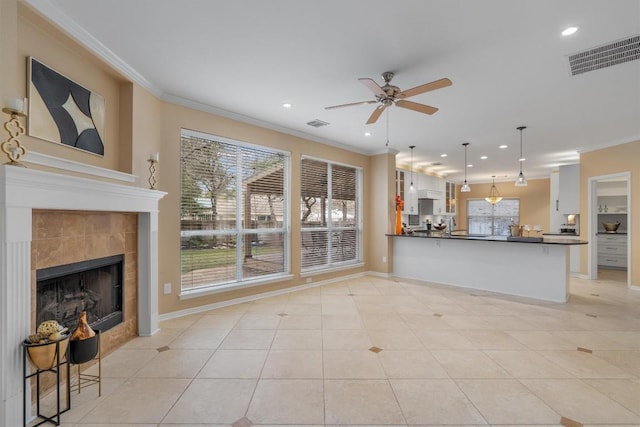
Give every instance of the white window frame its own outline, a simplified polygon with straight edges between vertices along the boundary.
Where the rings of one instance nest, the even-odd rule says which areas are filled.
[[[341,166],[355,169],[356,173],[355,185],[356,203],[356,209],[355,228],[351,227],[334,227],[331,221],[327,221],[328,227],[303,227],[300,222],[300,252],[301,262],[303,257],[302,233],[306,231],[326,231],[328,236],[327,243],[327,255],[328,263],[323,265],[301,268],[301,277],[309,277],[319,272],[334,271],[356,267],[364,264],[362,259],[363,213],[363,168],[349,164],[334,161],[324,158],[302,155],[301,158],[301,165],[303,160],[312,160],[326,163],[329,165]],[[354,259],[345,261],[331,262],[332,243],[331,231],[355,230],[356,234],[356,246]],[[327,194],[328,206],[331,206],[332,199],[331,194],[331,176],[332,168],[329,168],[327,176]],[[299,204],[302,191],[302,186],[301,191],[297,198]],[[300,221],[300,217],[296,220]]]
[[[181,140],[184,135],[211,140],[235,146],[239,154],[243,148],[254,148],[261,151],[270,151],[284,156],[283,175],[285,181],[283,191],[283,223],[281,228],[242,228],[242,209],[237,207],[242,205],[242,196],[236,198],[236,228],[232,230],[183,230],[180,225],[180,237],[199,236],[236,236],[236,243],[236,280],[220,283],[216,283],[189,288],[183,288],[180,282],[180,299],[189,299],[195,297],[229,291],[235,289],[257,286],[289,279],[293,277],[291,273],[291,176],[291,152],[257,144],[250,143],[183,128],[180,135]],[[244,250],[244,236],[251,234],[283,234],[283,272],[240,280],[237,280],[238,277],[242,277],[242,265]],[[242,179],[236,179],[236,194],[242,195]],[[238,154],[236,158],[239,166],[241,165],[242,157]],[[182,258],[182,248],[180,248],[180,255]],[[178,209],[182,208],[179,203]]]

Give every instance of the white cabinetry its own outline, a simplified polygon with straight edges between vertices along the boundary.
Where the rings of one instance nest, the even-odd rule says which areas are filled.
[[[411,181],[410,174],[406,173],[405,175],[404,188],[404,208],[403,213],[408,214],[418,214],[418,197],[417,190],[415,190],[415,181],[414,184],[414,191],[412,192],[410,191]]]
[[[456,215],[456,183],[446,181],[445,184],[445,212],[450,215]]]
[[[560,166],[559,171],[559,184],[558,207],[560,214],[579,214],[580,196],[580,172],[578,163],[573,165]]]
[[[440,215],[445,213],[445,181],[442,179],[437,177],[426,175],[420,175],[418,191],[418,199],[429,199],[433,201],[433,210],[427,213],[433,215]]]
[[[567,221],[567,217],[559,211],[559,172],[552,172],[550,175],[550,218],[549,231],[553,233],[554,232],[558,232]]]
[[[627,235],[615,234],[598,234],[598,265],[602,267],[627,268]]]

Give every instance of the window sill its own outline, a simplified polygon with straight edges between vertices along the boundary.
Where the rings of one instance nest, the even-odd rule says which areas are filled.
[[[347,270],[355,268],[364,267],[364,262],[359,262],[355,263],[328,267],[323,267],[316,269],[310,270],[306,270],[300,273],[300,277],[304,278],[321,274]]]
[[[288,274],[275,277],[240,283],[236,283],[225,285],[197,288],[193,290],[183,290],[179,295],[179,300],[186,300],[236,290],[241,289],[245,289],[293,279],[293,275]]]

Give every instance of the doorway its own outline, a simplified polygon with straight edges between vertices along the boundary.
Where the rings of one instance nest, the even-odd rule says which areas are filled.
[[[588,255],[589,265],[588,278],[592,280],[598,279],[626,283],[627,286],[631,286],[631,211],[631,180],[630,172],[624,172],[615,174],[592,177],[588,178]]]

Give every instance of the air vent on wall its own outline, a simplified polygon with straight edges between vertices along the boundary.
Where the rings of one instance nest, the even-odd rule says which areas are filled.
[[[636,35],[628,38],[609,43],[601,46],[592,48],[588,50],[576,53],[568,56],[572,76],[595,70],[631,61],[640,59],[640,35]]]
[[[329,125],[329,123],[316,119],[311,121],[306,123],[306,124],[316,128],[324,126]]]

